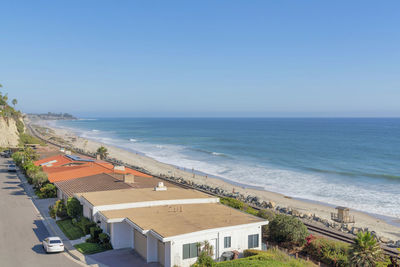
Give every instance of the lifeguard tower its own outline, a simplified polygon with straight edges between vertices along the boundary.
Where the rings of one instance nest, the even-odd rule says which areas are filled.
[[[331,219],[337,222],[342,223],[353,223],[355,222],[354,217],[349,214],[349,208],[340,206],[339,206],[335,208],[337,211],[337,213],[331,213]]]

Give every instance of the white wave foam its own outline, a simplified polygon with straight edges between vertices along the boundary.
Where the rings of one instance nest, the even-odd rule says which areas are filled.
[[[132,142],[138,142],[138,140],[133,138],[130,138],[129,141]]]
[[[133,151],[137,151],[162,162],[179,166],[190,170],[193,168],[200,171],[241,183],[257,186],[261,186],[269,191],[276,192],[295,197],[328,203],[334,205],[340,205],[367,212],[396,217],[400,218],[400,198],[397,196],[400,191],[400,185],[397,183],[389,183],[376,185],[372,183],[368,184],[362,179],[357,179],[345,180],[340,177],[329,176],[325,174],[313,173],[306,173],[278,168],[271,166],[263,165],[259,165],[249,162],[236,160],[232,158],[220,157],[216,160],[214,152],[209,156],[209,160],[205,159],[204,154],[198,155],[202,160],[196,159],[196,154],[188,153],[187,147],[176,145],[164,145],[141,142],[136,142],[113,138],[107,135],[103,130],[100,134],[89,131],[80,131],[80,135],[86,138],[127,149]]]
[[[222,156],[225,154],[222,153],[214,152],[210,153],[215,156]]]

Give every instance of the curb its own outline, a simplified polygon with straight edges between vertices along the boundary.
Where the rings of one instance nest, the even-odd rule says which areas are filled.
[[[17,173],[16,171],[17,176],[21,182],[25,192],[29,196],[33,206],[39,214],[42,221],[44,225],[50,234],[54,235],[58,235],[57,232],[49,222],[47,217],[42,214],[33,201],[39,199],[36,195],[32,195],[31,188],[28,188],[27,180],[26,179],[24,174],[18,169]],[[72,252],[72,251],[76,249],[71,250],[65,246],[64,247],[64,251],[79,264],[83,266],[96,266],[96,263],[99,267],[103,264],[97,262],[89,265],[86,261],[83,254],[79,253],[81,257]],[[70,246],[72,246],[73,247],[68,238],[63,242],[68,242]],[[90,259],[94,262],[95,260]]]

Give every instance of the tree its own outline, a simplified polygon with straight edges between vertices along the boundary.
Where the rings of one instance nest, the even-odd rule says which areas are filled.
[[[303,245],[308,234],[308,231],[305,225],[298,219],[294,217],[281,214],[279,214],[270,222],[268,232],[269,230],[269,236],[272,241],[279,242],[284,242],[299,245]]]
[[[13,106],[16,107],[14,106],[18,103],[17,99],[13,99],[12,102]]]
[[[102,146],[97,149],[97,153],[100,157],[101,159],[105,159],[107,157],[108,153],[107,150],[108,152],[107,148],[106,148],[103,146]]]
[[[351,266],[360,267],[374,267],[378,261],[382,260],[383,253],[381,248],[375,237],[368,231],[364,232],[359,232],[354,240],[354,244],[352,244],[349,255],[349,259]]]
[[[79,201],[75,198],[74,197],[70,197],[67,201],[67,213],[69,217],[73,218],[77,218],[81,216],[82,216],[83,208]]]

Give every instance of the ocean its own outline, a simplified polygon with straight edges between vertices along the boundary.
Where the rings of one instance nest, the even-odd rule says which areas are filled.
[[[344,206],[370,213],[400,218],[400,119],[392,118],[99,118],[71,121],[58,121],[56,126],[70,128],[79,136],[141,153],[160,161],[189,169],[193,169],[243,184],[260,187],[266,190],[281,193],[292,197]]]

